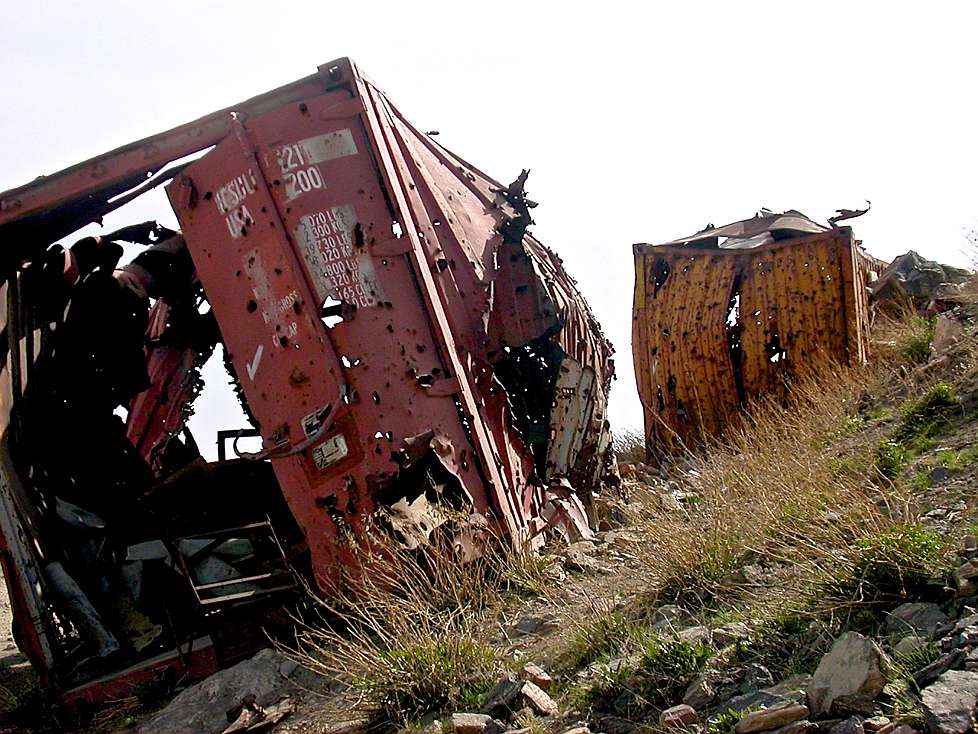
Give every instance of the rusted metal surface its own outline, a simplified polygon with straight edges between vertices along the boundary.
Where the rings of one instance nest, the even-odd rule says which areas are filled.
[[[356,75],[349,86],[236,123],[235,132],[167,187],[217,319],[234,364],[286,497],[307,535],[317,576],[324,585],[343,563],[346,533],[365,533],[378,507],[400,499],[410,505],[423,487],[398,487],[405,441],[430,431],[430,456],[442,466],[475,512],[486,516],[505,534],[523,543],[536,534],[548,475],[596,478],[605,436],[604,403],[610,373],[609,348],[575,288],[552,253],[523,235],[528,222],[520,187],[507,190],[414,129],[373,84]],[[557,437],[551,464],[535,465],[531,444],[539,439],[515,429],[531,410],[515,408],[494,371],[512,352],[542,338],[541,345],[563,352],[549,359],[552,369],[578,377],[557,382],[539,419],[547,438]],[[324,329],[323,305],[339,320]]]
[[[749,402],[761,396],[782,394],[793,377],[836,363],[863,363],[868,353],[867,285],[872,262],[862,253],[849,229],[822,226],[793,211],[782,215],[761,216],[657,246],[634,245],[636,276],[633,321],[633,352],[638,389],[644,407],[647,447],[654,453],[674,451],[721,433]]]
[[[78,482],[69,468],[51,460],[43,419],[61,403],[46,396],[45,379],[65,379],[48,365],[56,352],[47,341],[65,337],[64,305],[97,268],[84,267],[83,248],[44,253],[53,241],[163,183],[183,231],[155,246],[160,252],[124,267],[109,258],[105,296],[90,313],[122,297],[132,317],[146,326],[144,383],[129,401],[125,432],[98,446],[119,446],[130,470],[113,484],[137,510],[122,523],[112,517],[95,531],[114,535],[128,564],[170,564],[166,584],[181,584],[167,632],[177,641],[197,633],[200,616],[213,628],[223,611],[292,587],[281,566],[287,560],[308,571],[325,593],[338,585],[355,546],[390,538],[409,550],[444,532],[469,556],[487,533],[508,537],[514,544],[537,546],[549,530],[575,539],[589,535],[589,498],[602,477],[615,471],[606,412],[613,351],[560,259],[527,232],[534,203],[525,198],[526,171],[505,187],[419,132],[351,61],[340,58],[298,82],[0,194],[0,260],[16,320],[6,329],[9,357],[0,375],[4,448],[12,483],[26,476],[20,496],[0,494],[5,574],[32,659],[59,687],[79,681],[71,662],[72,624],[53,624],[59,603],[36,570],[55,560],[74,596],[88,606],[84,564],[62,547],[45,509],[71,488],[71,502],[85,509],[86,494],[109,514],[118,508],[94,495],[91,471]],[[263,441],[260,452],[227,458],[204,461],[185,425],[200,387],[200,368],[218,342],[223,346],[244,407]],[[18,284],[35,260],[60,263],[47,289],[20,302]],[[177,252],[193,261],[172,295],[147,289],[176,262]],[[247,565],[217,551],[248,541]],[[109,675],[85,699],[116,690],[118,679]],[[172,259],[159,272],[145,269],[163,254]],[[191,163],[165,168],[178,158],[206,150]],[[99,415],[95,432],[112,429],[111,416]],[[103,592],[92,595],[94,616],[102,616]]]

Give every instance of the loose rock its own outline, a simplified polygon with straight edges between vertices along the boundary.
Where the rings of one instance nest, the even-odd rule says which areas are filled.
[[[891,725],[890,719],[885,716],[874,716],[864,720],[862,723],[865,730],[869,732],[878,732]]]
[[[774,686],[749,692],[732,698],[718,705],[723,711],[732,710],[738,712],[743,712],[753,708],[769,707],[787,702],[805,703],[807,697],[805,691],[810,685],[812,677],[804,675],[796,675]]]
[[[546,631],[557,627],[557,622],[554,618],[529,615],[519,619],[512,629],[513,632],[519,635],[528,635]]]
[[[251,658],[215,674],[180,693],[163,709],[144,722],[138,730],[139,734],[169,734],[173,732],[184,734],[210,734],[223,731],[228,724],[227,711],[247,697],[254,696],[255,704],[264,707],[276,702],[289,687],[288,679],[296,670],[296,664],[274,650],[264,649]]]
[[[864,734],[863,719],[857,716],[852,716],[838,723],[830,729],[830,734]]]
[[[712,635],[714,643],[720,647],[724,647],[748,638],[750,634],[750,629],[744,622],[732,622],[717,628],[713,630]]]
[[[550,696],[538,686],[530,681],[524,683],[520,692],[530,706],[538,713],[542,715],[557,715],[560,709]]]
[[[659,717],[659,725],[664,728],[683,728],[698,723],[699,717],[696,711],[690,706],[685,704],[681,704],[662,711]]]
[[[876,705],[873,699],[863,695],[843,695],[834,699],[830,707],[830,714],[834,717],[844,718],[856,715],[867,717],[872,717],[877,713]]]
[[[898,641],[893,648],[894,653],[898,655],[907,655],[923,648],[928,644],[925,638],[915,635],[908,635]]]
[[[454,713],[450,719],[450,725],[452,730],[458,734],[481,734],[489,728],[493,721],[492,717],[484,714],[466,713]]]
[[[680,640],[693,646],[709,644],[711,635],[710,630],[704,626],[695,626],[680,630],[677,635]]]
[[[919,688],[923,688],[939,678],[945,672],[958,666],[965,659],[965,654],[963,650],[952,650],[918,671],[914,672],[913,677],[916,684]]]
[[[923,690],[921,695],[922,705],[930,731],[934,734],[964,734],[973,728],[975,707],[978,700],[978,672],[970,671],[947,671],[937,681]]]
[[[880,668],[880,650],[874,642],[855,632],[848,632],[838,638],[829,652],[822,658],[814,675],[808,695],[811,709],[817,715],[828,713],[834,700],[840,696],[849,695],[862,695],[874,700],[884,687],[884,678]]]
[[[805,734],[811,730],[815,729],[815,725],[806,720],[802,720],[789,723],[772,731],[768,734]]]
[[[510,675],[504,675],[489,694],[485,698],[479,712],[498,718],[506,718],[519,707],[518,703],[524,683]]]
[[[737,734],[749,734],[774,729],[805,718],[810,714],[809,708],[803,704],[787,702],[769,708],[751,712],[742,718],[736,725],[735,730]]]
[[[928,638],[939,628],[948,622],[949,618],[936,604],[928,603],[907,603],[899,606],[889,614],[886,625],[887,632],[891,634],[896,633],[904,634],[915,633]]]
[[[535,684],[542,689],[547,690],[551,685],[553,681],[552,677],[540,667],[532,663],[527,663],[522,670],[524,677],[531,682]]]

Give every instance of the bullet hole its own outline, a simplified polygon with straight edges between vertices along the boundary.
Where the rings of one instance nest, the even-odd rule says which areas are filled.
[[[332,296],[328,296],[322,303],[320,310],[320,318],[323,324],[328,328],[333,328],[337,325],[351,318],[355,312],[356,306],[342,301]]]
[[[671,269],[667,261],[663,258],[656,258],[653,268],[653,297],[655,297],[667,281],[671,273]]]
[[[258,307],[257,303],[254,299],[250,299],[247,304],[247,309],[249,313],[253,313],[257,311]]]
[[[730,360],[735,386],[739,402],[745,406],[747,398],[743,372],[745,355],[743,349],[742,336],[743,326],[741,318],[741,277],[738,273],[731,288],[731,295],[727,308],[727,317],[725,323],[728,353]]]

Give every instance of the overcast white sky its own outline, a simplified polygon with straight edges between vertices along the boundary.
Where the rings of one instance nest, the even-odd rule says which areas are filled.
[[[317,65],[340,56],[352,56],[420,128],[441,130],[440,142],[505,183],[529,166],[537,236],[562,256],[618,350],[618,379],[611,399],[615,427],[638,427],[642,421],[631,368],[630,329],[634,242],[658,242],[752,215],[759,208],[796,208],[818,219],[872,199],[873,211],[852,225],[872,253],[886,260],[911,248],[948,263],[969,264],[961,229],[978,221],[975,68],[978,3],[696,3],[399,2],[143,2],[46,0],[6,9],[0,29],[0,191],[314,72]],[[175,223],[162,197],[156,197],[126,215],[121,223],[150,218]],[[207,429],[239,426],[227,400],[214,399]],[[222,381],[220,370],[210,369],[204,377]]]

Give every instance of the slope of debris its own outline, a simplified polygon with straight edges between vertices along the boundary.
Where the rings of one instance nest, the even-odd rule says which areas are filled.
[[[955,734],[973,731],[978,689],[978,552],[973,495],[978,464],[978,332],[974,304],[963,304],[936,320],[913,317],[876,323],[876,347],[887,363],[862,374],[839,375],[840,387],[806,395],[794,414],[770,414],[716,448],[713,458],[654,468],[620,455],[629,503],[605,496],[606,529],[545,558],[546,588],[507,597],[495,614],[488,641],[505,671],[467,705],[404,720],[392,729],[463,732],[625,732],[668,729],[743,734],[756,732],[858,734],[865,732]],[[709,470],[745,475],[722,484],[739,497],[718,506],[703,472]],[[760,501],[780,470],[784,494],[778,503]],[[775,453],[769,465],[750,459],[763,447]],[[806,421],[815,426],[799,439]],[[745,504],[742,516],[729,504]],[[755,480],[757,495],[745,490]]]
[[[618,445],[623,484],[603,490],[598,505],[600,529],[593,537],[552,547],[539,557],[500,551],[479,563],[460,564],[450,558],[397,561],[367,597],[308,606],[293,638],[276,640],[281,652],[265,652],[171,697],[176,690],[141,690],[85,723],[81,731],[210,732],[260,731],[347,734],[371,731],[552,734],[680,729],[708,733],[955,734],[973,731],[978,689],[978,516],[973,498],[978,465],[978,298],[968,286],[956,288],[954,308],[937,317],[878,318],[874,328],[875,365],[796,385],[791,405],[758,405],[751,420],[699,455],[654,466],[644,463],[640,446]],[[64,722],[43,722],[24,731],[60,731]]]

